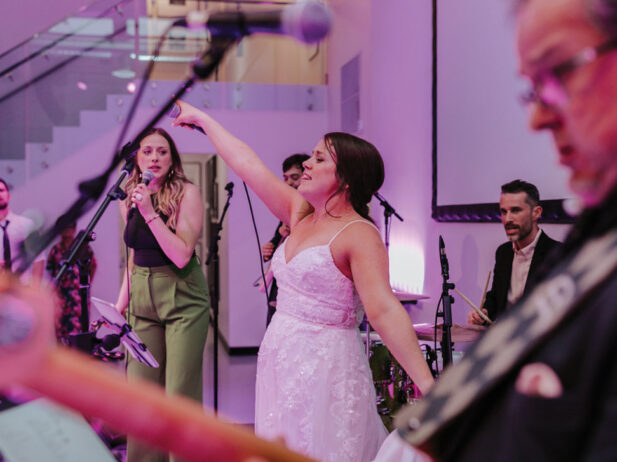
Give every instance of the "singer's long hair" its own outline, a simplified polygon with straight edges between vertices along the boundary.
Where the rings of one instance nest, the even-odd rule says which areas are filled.
[[[139,141],[140,144],[145,137],[155,134],[161,135],[169,142],[172,164],[162,186],[156,194],[154,198],[154,206],[156,211],[165,215],[168,217],[167,226],[171,229],[176,230],[179,207],[181,201],[183,197],[186,183],[190,183],[183,170],[180,156],[174,141],[166,131],[160,128],[153,128],[144,134]],[[142,173],[136,161],[135,166],[125,186],[125,190],[129,197],[135,188],[141,181]]]
[[[373,222],[369,214],[369,203],[373,195],[377,192],[384,182],[384,166],[382,157],[374,145],[363,139],[347,133],[339,132],[331,132],[323,136],[327,149],[335,161],[336,165],[336,176],[339,183],[338,189],[328,198],[328,202],[338,194],[345,193],[345,199],[349,201],[355,211],[364,218]]]

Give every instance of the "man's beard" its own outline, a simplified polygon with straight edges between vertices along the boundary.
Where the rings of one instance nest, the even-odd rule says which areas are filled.
[[[525,240],[531,233],[532,231],[532,227],[530,223],[529,226],[521,226],[517,228],[517,233],[515,234],[509,235],[507,236],[509,240],[510,241],[514,243],[517,242]]]

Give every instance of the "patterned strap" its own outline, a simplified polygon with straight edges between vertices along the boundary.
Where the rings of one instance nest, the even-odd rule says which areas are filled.
[[[346,228],[355,223],[364,223],[369,225],[373,227],[379,234],[379,231],[377,227],[372,223],[366,220],[358,219],[359,220],[354,220],[349,222],[343,226],[340,230],[335,233],[326,246],[330,246],[331,244],[340,233],[346,229]]]
[[[487,330],[485,335],[469,349],[464,358],[455,366],[448,368],[425,399],[405,409],[397,416],[396,425],[402,437],[410,443],[430,450],[432,438],[473,403],[477,401],[498,384],[507,373],[518,366],[525,356],[553,332],[567,315],[584,305],[586,295],[610,276],[617,267],[617,231],[613,231],[589,242],[578,252],[556,268],[545,281],[539,284],[530,295]]]

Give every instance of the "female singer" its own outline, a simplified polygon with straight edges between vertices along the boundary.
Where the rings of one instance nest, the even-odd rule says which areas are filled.
[[[151,368],[129,357],[127,372],[129,380],[136,377],[159,383],[171,394],[181,394],[202,403],[202,362],[208,324],[209,301],[206,282],[199,262],[195,254],[195,246],[202,229],[204,213],[203,203],[198,188],[185,177],[177,148],[168,133],[157,127],[141,139],[135,167],[126,185],[127,199],[120,203],[120,211],[126,223],[124,241],[130,249],[129,268],[131,275],[129,287],[125,277],[115,308],[123,314],[129,306],[128,315],[130,324],[159,363],[160,368]],[[168,460],[164,457],[151,454],[148,449],[128,439],[127,462]],[[150,171],[152,179],[147,185],[141,180],[144,171]]]
[[[368,215],[368,203],[383,181],[383,162],[375,147],[362,139],[343,133],[328,133],[321,139],[304,165],[302,180],[297,190],[287,185],[266,167],[251,148],[231,134],[208,115],[181,101],[181,113],[172,123],[177,126],[197,125],[205,131],[223,159],[257,194],[280,220],[291,228],[290,235],[275,252],[271,266],[279,285],[277,308],[260,347],[257,370],[255,431],[259,436],[270,438],[282,436],[289,447],[319,460],[356,462],[372,460],[387,433],[376,411],[375,391],[368,363],[357,328],[362,317],[362,309],[357,302],[358,294],[370,322],[422,392],[426,392],[433,382],[408,315],[392,292],[389,282],[387,253],[380,235]]]

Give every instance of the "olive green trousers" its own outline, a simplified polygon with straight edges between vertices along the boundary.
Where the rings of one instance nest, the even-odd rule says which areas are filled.
[[[129,321],[134,331],[145,344],[159,364],[159,368],[153,368],[139,362],[128,356],[127,374],[129,382],[136,377],[157,383],[164,387],[167,393],[183,395],[201,403],[203,387],[202,380],[202,362],[209,320],[209,312],[210,306],[207,285],[198,259],[194,256],[186,267],[180,269],[174,266],[146,267],[135,266],[131,276]],[[162,454],[129,438],[127,445],[127,462],[152,462],[179,461],[179,459]]]

